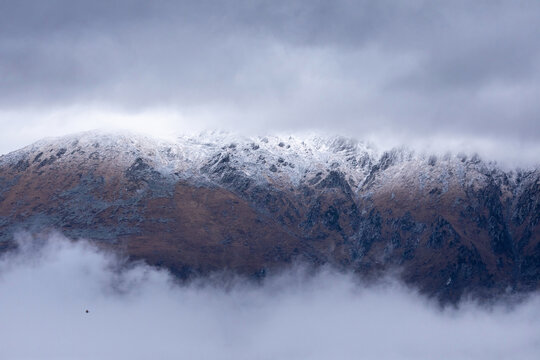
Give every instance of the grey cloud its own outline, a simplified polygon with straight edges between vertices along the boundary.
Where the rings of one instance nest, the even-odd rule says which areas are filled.
[[[515,143],[525,141],[534,144],[540,140],[538,96],[540,79],[540,47],[535,39],[540,38],[540,4],[535,1],[331,1],[68,1],[58,0],[53,2],[31,1],[0,1],[0,110],[11,111],[33,107],[46,110],[79,105],[117,108],[127,112],[156,107],[165,107],[188,113],[207,112],[208,125],[225,128],[287,131],[309,129],[333,130],[358,136],[375,133],[398,137],[402,141],[445,134],[455,138],[488,137],[495,143],[500,137]]]
[[[176,285],[166,272],[142,264],[127,266],[120,258],[103,252],[83,241],[72,242],[59,235],[36,239],[24,234],[19,240],[21,250],[17,253],[9,253],[0,258],[0,333],[1,340],[0,357],[7,358],[146,359],[150,357],[202,359],[214,358],[227,359],[355,359],[359,358],[396,359],[536,359],[540,350],[539,298],[535,296],[511,307],[502,303],[486,307],[464,302],[458,309],[443,310],[413,292],[391,281],[378,285],[364,286],[347,275],[324,271],[310,277],[299,268],[266,279],[263,285],[248,284],[238,279],[230,281],[226,287],[216,285],[216,281],[202,280],[189,285]]]

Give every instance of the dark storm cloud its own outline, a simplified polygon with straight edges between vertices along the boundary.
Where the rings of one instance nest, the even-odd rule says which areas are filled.
[[[75,105],[116,107],[128,111],[156,107],[166,107],[191,113],[204,112],[210,126],[255,129],[259,131],[320,129],[352,134],[376,133],[406,137],[447,136],[466,139],[480,138],[494,142],[527,142],[535,146],[540,140],[538,95],[540,91],[540,4],[536,1],[154,1],[36,1],[0,1],[0,107],[6,111],[28,108],[59,108]]]

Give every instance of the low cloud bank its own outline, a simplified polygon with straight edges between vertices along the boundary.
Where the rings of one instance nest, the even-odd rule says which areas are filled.
[[[18,251],[5,254],[0,260],[0,359],[53,359],[66,358],[89,359],[431,359],[537,359],[540,354],[540,298],[535,296],[517,306],[509,307],[502,304],[487,309],[473,303],[463,304],[457,309],[440,310],[436,305],[400,285],[390,282],[376,286],[363,286],[349,276],[325,270],[308,277],[300,268],[268,279],[261,285],[248,284],[238,279],[225,288],[203,281],[183,286],[176,284],[168,273],[142,264],[128,266],[118,257],[100,250],[83,241],[73,242],[57,234],[44,239],[20,236]]]

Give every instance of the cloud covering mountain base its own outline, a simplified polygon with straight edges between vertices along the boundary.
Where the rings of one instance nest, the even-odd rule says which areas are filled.
[[[268,278],[261,284],[247,283],[240,279],[229,281],[227,286],[218,286],[215,281],[198,280],[188,285],[178,285],[167,272],[141,264],[130,264],[83,241],[72,242],[58,234],[42,239],[21,234],[18,251],[4,254],[0,261],[0,359],[53,359],[66,358],[89,359],[180,359],[359,359],[536,359],[540,353],[540,297],[534,296],[516,306],[500,304],[488,308],[472,303],[461,303],[458,309],[441,309],[435,304],[393,281],[368,286],[360,284],[351,276],[324,270],[310,277],[300,267]]]

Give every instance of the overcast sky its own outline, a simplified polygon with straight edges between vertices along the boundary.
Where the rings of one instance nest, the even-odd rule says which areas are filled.
[[[0,154],[18,148],[37,138],[102,127],[127,128],[156,135],[212,128],[253,133],[315,131],[339,133],[359,138],[379,139],[396,143],[441,144],[456,147],[467,145],[498,155],[511,153],[533,159],[540,151],[540,1],[412,1],[255,1],[148,1],[0,0]]]

